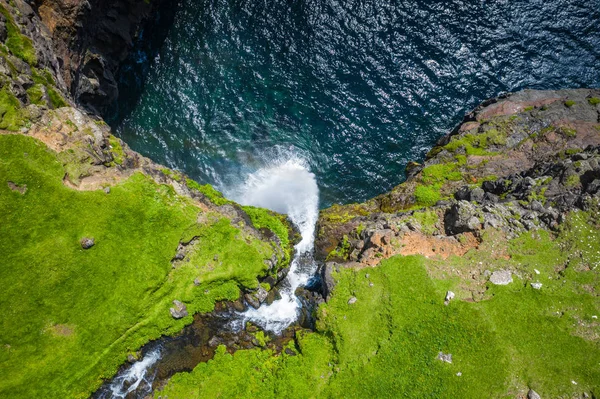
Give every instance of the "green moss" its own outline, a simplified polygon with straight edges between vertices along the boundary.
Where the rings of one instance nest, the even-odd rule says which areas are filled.
[[[465,154],[470,155],[478,155],[483,156],[490,155],[494,155],[495,153],[487,151],[486,149],[493,145],[497,146],[506,145],[506,134],[503,133],[496,129],[490,129],[485,132],[477,134],[467,134],[463,136],[454,136],[448,144],[444,148],[450,152],[455,152],[460,149],[464,150]]]
[[[588,100],[589,104],[594,105],[594,106],[600,104],[600,98],[594,97],[589,97]]]
[[[47,86],[48,95],[50,99],[50,103],[53,109],[54,108],[55,109],[68,106],[68,104],[64,99],[60,93],[54,88],[50,86]]]
[[[111,152],[113,156],[113,160],[116,164],[120,165],[122,164],[125,157],[125,154],[119,139],[111,135],[108,140],[111,150]]]
[[[535,109],[534,108],[533,106],[527,106],[529,107],[526,107],[525,106],[524,111],[529,112]]]
[[[333,250],[327,255],[327,260],[347,260],[351,250],[349,239],[347,235],[344,235],[341,243]]]
[[[198,208],[189,199],[178,196],[170,186],[158,184],[140,173],[111,188],[110,195],[102,191],[78,191],[67,188],[62,182],[65,170],[57,155],[39,141],[20,135],[0,135],[0,238],[0,257],[4,260],[0,272],[0,306],[3,312],[0,322],[0,366],[2,373],[0,397],[21,398],[60,398],[87,397],[126,360],[127,353],[162,335],[175,333],[192,320],[192,313],[212,311],[216,300],[239,298],[240,285],[256,286],[258,277],[266,271],[265,261],[274,254],[269,244],[246,236],[226,219],[209,216],[207,224],[197,225]],[[205,260],[200,254],[174,268],[171,262],[181,238],[187,234],[198,237],[196,246],[209,254]],[[168,312],[174,298],[186,303],[190,316],[176,321]],[[83,250],[80,244],[81,237],[93,237],[96,243],[91,249]],[[7,181],[28,187],[24,195],[9,189]],[[205,261],[212,261],[217,253],[220,262],[209,271]],[[200,286],[193,285],[194,278],[200,278]]]
[[[31,39],[21,33],[12,16],[8,10],[4,6],[0,4],[0,11],[5,17],[7,21],[6,23],[7,37],[5,44],[10,52],[17,57],[20,58],[32,66],[37,64],[37,58],[34,46],[33,45]]]
[[[29,100],[30,103],[38,105],[46,105],[46,102],[44,96],[44,86],[40,84],[35,84],[27,90],[27,93]]]
[[[577,133],[577,132],[575,129],[567,127],[561,127],[559,130],[561,134],[568,138],[572,138],[576,137]]]
[[[364,230],[365,229],[365,225],[362,223],[361,223],[357,226],[356,230],[356,233],[357,237],[360,237],[361,234]]]
[[[0,90],[0,129],[4,129],[13,131],[17,131],[26,124],[26,119],[24,116],[19,100],[11,93],[7,87],[5,87]]]
[[[575,101],[571,100],[566,100],[564,103],[565,106],[569,108],[575,105],[576,103]]]
[[[182,176],[177,172],[167,168],[165,168],[161,169],[161,171],[164,175],[168,176],[174,180],[178,182],[181,182],[182,180]]]
[[[414,212],[412,218],[421,226],[421,230],[423,233],[431,235],[437,230],[435,226],[439,220],[438,214],[434,211],[425,211],[421,212]]]
[[[440,188],[439,186],[427,186],[421,185],[416,187],[414,192],[415,200],[415,205],[420,206],[430,206],[434,205],[441,199]]]
[[[186,181],[188,188],[199,191],[201,193],[206,196],[208,200],[209,200],[216,205],[219,206],[232,203],[232,202],[224,197],[222,193],[221,193],[209,184],[201,185],[195,181],[190,179],[186,179]]]
[[[580,179],[578,175],[574,174],[569,176],[568,176],[566,180],[565,181],[565,185],[568,187],[573,187],[578,185],[579,183],[580,185]]]

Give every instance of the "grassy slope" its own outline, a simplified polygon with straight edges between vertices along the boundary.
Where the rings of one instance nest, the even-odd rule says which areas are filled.
[[[125,359],[128,351],[133,351],[152,338],[178,331],[192,316],[176,321],[168,314],[173,298],[186,302],[190,312],[212,310],[215,300],[238,297],[240,285],[257,286],[256,276],[266,273],[265,260],[272,256],[271,244],[246,236],[226,219],[219,219],[217,215],[208,215],[208,224],[196,225],[196,216],[201,211],[186,199],[176,195],[170,186],[160,185],[140,174],[113,188],[108,195],[102,191],[82,192],[69,189],[62,184],[64,170],[56,155],[34,139],[18,135],[0,135],[0,268],[0,308],[2,312],[0,325],[0,397],[21,398],[41,397],[46,398],[85,397],[106,377],[110,377]],[[208,271],[200,258],[173,270],[170,262],[181,237],[198,236],[198,248],[212,259],[217,255],[221,262]],[[96,245],[88,250],[82,250],[79,241],[84,236],[95,237]],[[10,190],[7,181],[28,186],[25,194]],[[197,287],[192,282],[197,276],[203,283]]]
[[[164,391],[155,395],[169,398],[252,397],[412,397],[465,398],[496,397],[514,397],[531,386],[544,397],[568,397],[600,389],[600,346],[597,340],[585,340],[579,336],[581,323],[589,325],[597,321],[591,315],[600,315],[600,300],[582,287],[600,289],[599,269],[592,269],[600,263],[598,214],[573,213],[559,238],[554,240],[546,233],[529,233],[505,244],[512,257],[510,261],[491,259],[489,247],[501,245],[489,237],[482,251],[473,251],[463,258],[456,257],[443,263],[419,257],[395,257],[381,263],[379,267],[357,271],[345,269],[336,275],[338,282],[332,300],[320,308],[318,331],[301,337],[301,354],[273,356],[267,350],[240,351],[232,355],[220,352],[213,361],[198,366],[193,372],[175,375]],[[544,284],[541,290],[535,290],[518,278],[509,286],[490,286],[483,301],[473,303],[455,300],[447,307],[442,304],[445,292],[449,287],[464,296],[459,278],[432,278],[429,272],[444,266],[466,270],[471,264],[480,262],[492,269],[509,265],[525,276],[540,271],[539,279]],[[435,359],[439,351],[453,354],[453,364],[443,363]],[[568,254],[578,254],[564,271],[557,272],[555,267],[564,263]],[[352,305],[346,304],[351,295],[359,299]],[[597,324],[584,330],[599,333]]]

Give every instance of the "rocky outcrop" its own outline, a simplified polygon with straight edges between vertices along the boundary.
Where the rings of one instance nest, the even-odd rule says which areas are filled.
[[[316,257],[326,263],[334,262],[354,266],[372,266],[391,256],[416,254],[445,258],[450,255],[460,255],[478,246],[481,232],[487,229],[499,229],[508,239],[526,231],[541,229],[556,230],[564,218],[564,214],[576,208],[586,210],[593,199],[600,195],[600,90],[579,89],[555,91],[523,91],[486,102],[468,115],[462,123],[432,149],[423,165],[413,165],[406,181],[391,191],[366,203],[332,207],[321,212],[316,242]]]

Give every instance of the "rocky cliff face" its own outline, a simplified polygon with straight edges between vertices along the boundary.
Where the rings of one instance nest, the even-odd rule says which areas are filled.
[[[424,164],[409,164],[407,181],[392,190],[366,203],[334,207],[321,211],[316,248],[318,257],[324,261],[369,266],[377,265],[381,260],[397,254],[435,256],[461,255],[478,245],[483,229],[500,229],[508,239],[528,230],[543,229],[556,229],[566,213],[576,208],[585,210],[592,199],[600,194],[600,90],[574,90],[546,91],[528,90],[487,101],[465,117],[464,121],[430,151]]]
[[[95,0],[74,1],[70,0],[37,0],[31,6],[43,24],[52,42],[61,76],[68,91],[76,102],[96,114],[102,113],[106,107],[115,101],[118,95],[116,76],[120,63],[126,58],[141,27],[152,18],[159,9],[168,0],[111,0],[107,1]]]

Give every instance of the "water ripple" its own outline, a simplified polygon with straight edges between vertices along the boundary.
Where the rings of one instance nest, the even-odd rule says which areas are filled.
[[[460,120],[464,113],[483,100],[501,92],[530,88],[555,89],[565,87],[600,86],[600,1],[450,1],[302,0],[294,1],[184,0],[161,47],[135,53],[123,68],[118,132],[134,149],[198,179],[223,186],[259,167],[261,153],[277,146],[288,146],[306,154],[312,171],[317,175],[324,205],[361,201],[390,189],[404,178],[403,166],[411,159],[421,159],[426,149]]]

